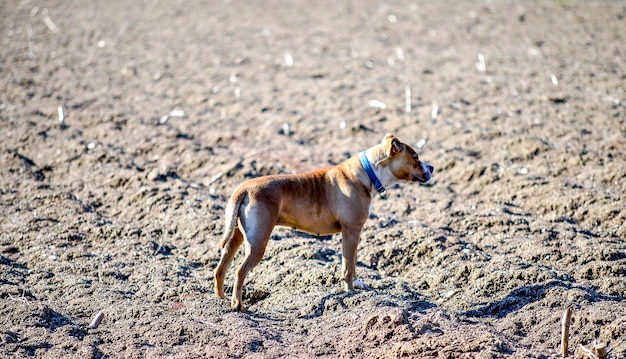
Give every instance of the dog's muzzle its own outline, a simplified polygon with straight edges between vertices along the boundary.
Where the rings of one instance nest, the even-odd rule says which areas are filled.
[[[431,165],[425,162],[420,162],[421,165],[424,173],[423,177],[423,181],[419,181],[425,183],[429,181],[431,178],[434,171],[434,167]]]

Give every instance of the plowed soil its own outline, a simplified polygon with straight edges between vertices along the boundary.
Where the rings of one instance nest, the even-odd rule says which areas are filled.
[[[428,357],[449,358],[560,358],[561,316],[568,307],[573,308],[569,355],[580,359],[595,339],[613,348],[610,357],[626,358],[626,7],[625,2],[288,1],[31,1],[6,1],[0,8],[0,357],[85,358],[362,358]],[[214,297],[212,273],[219,258],[225,204],[232,190],[245,179],[267,174],[303,172],[338,163],[379,142],[385,133],[392,133],[415,148],[436,170],[429,185],[403,184],[390,188],[387,199],[374,199],[374,211],[362,232],[357,272],[371,288],[349,293],[341,291],[340,235],[320,238],[285,229],[275,229],[264,259],[245,282],[245,313],[232,312],[228,302]],[[99,311],[104,317],[96,329],[88,326]],[[227,294],[232,287],[233,268],[227,276]]]

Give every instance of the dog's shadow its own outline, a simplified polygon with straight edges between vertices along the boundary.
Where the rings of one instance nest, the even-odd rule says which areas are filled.
[[[522,309],[523,307],[541,300],[546,296],[549,291],[555,288],[561,288],[565,290],[573,289],[577,289],[586,295],[587,300],[594,302],[606,301],[613,302],[626,302],[626,296],[616,296],[608,295],[598,292],[595,288],[575,285],[566,281],[557,280],[553,280],[546,283],[533,285],[524,285],[511,291],[508,295],[501,299],[479,304],[472,309],[459,313],[460,316],[466,318],[502,318]]]
[[[350,307],[345,303],[346,299],[354,297],[360,294],[355,291],[350,292],[345,292],[333,293],[322,297],[319,303],[316,307],[311,314],[302,315],[297,318],[302,319],[312,319],[317,318],[323,316],[324,312],[332,307],[333,312],[340,307],[344,309],[348,309]]]
[[[334,312],[341,310],[347,310],[358,307],[364,302],[370,301],[376,307],[407,307],[411,310],[417,310],[422,311],[431,308],[436,307],[436,305],[426,300],[424,296],[412,288],[406,283],[396,283],[396,285],[400,285],[402,293],[401,295],[390,293],[389,288],[392,284],[388,283],[381,283],[376,287],[371,287],[367,289],[347,292],[332,293],[322,297],[310,314],[299,315],[298,319],[312,319],[322,317],[327,311]]]

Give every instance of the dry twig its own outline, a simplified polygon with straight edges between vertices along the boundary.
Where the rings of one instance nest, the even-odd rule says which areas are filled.
[[[185,117],[185,113],[183,110],[179,110],[175,109],[176,110],[173,110],[161,117],[160,121],[159,119],[159,124],[164,124],[171,118],[181,118]]]
[[[561,351],[564,358],[568,356],[568,349],[569,331],[571,320],[572,313],[573,311],[571,307],[569,307],[564,311],[561,323],[562,334],[561,339]]]
[[[554,86],[557,86],[558,84],[558,79],[555,74],[551,74],[551,81]]]
[[[45,16],[43,20],[44,24],[47,26],[50,31],[54,33],[58,33],[59,32],[59,28],[57,26],[52,20],[49,16]]]
[[[400,62],[404,62],[405,61],[405,57],[404,52],[402,48],[403,47],[396,47],[396,55],[398,59]]]
[[[372,99],[371,101],[370,99],[368,103],[370,107],[374,107],[382,110],[386,108],[386,104],[384,102]]]
[[[412,97],[411,89],[410,85],[407,84],[405,87],[405,111],[406,113],[410,113],[412,110],[411,95]]]
[[[439,107],[436,102],[432,104],[431,113],[431,119],[436,120],[438,116],[439,112]]]
[[[65,126],[65,116],[63,106],[58,106],[58,115],[61,128]]]
[[[99,325],[104,316],[103,312],[98,312],[96,316],[94,317],[92,321],[89,325],[89,328],[94,329],[96,329]]]
[[[621,100],[621,99],[609,96],[607,99],[612,102],[616,105],[624,107],[626,107],[626,101]]]
[[[481,72],[486,72],[486,63],[484,54],[480,53],[479,52],[478,57],[476,64],[475,64],[477,69]]]
[[[294,60],[291,54],[287,53],[284,56],[284,61],[286,66],[291,67],[295,66],[294,65]]]

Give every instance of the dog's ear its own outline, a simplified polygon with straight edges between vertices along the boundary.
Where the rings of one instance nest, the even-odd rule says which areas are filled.
[[[384,138],[382,143],[384,147],[385,154],[385,158],[377,162],[376,165],[377,166],[395,155],[400,152],[404,149],[404,144],[400,141],[392,134],[386,134]]]
[[[396,137],[395,136],[395,135],[390,133],[386,133],[384,137],[383,136],[382,144],[385,144],[390,140]]]
[[[404,147],[404,144],[397,139],[393,134],[387,134],[384,139],[385,145],[385,153],[387,158],[389,158],[402,151]]]

